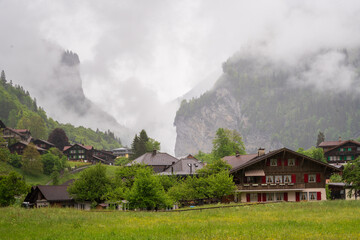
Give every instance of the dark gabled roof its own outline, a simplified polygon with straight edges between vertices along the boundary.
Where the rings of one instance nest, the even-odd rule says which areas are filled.
[[[177,162],[179,160],[178,159],[166,153],[156,152],[148,152],[150,153],[146,153],[126,165],[129,166],[130,166],[134,164],[142,164],[154,166],[157,165],[164,165],[169,166],[173,164],[173,162]]]
[[[191,173],[195,173],[195,171],[203,168],[204,166],[204,164],[195,158],[190,155],[191,156],[190,158],[188,154],[188,157],[184,158],[181,158],[181,159],[165,169],[164,172],[169,172],[171,173],[173,169],[174,174],[179,175],[186,175],[190,174],[190,169],[189,165],[187,164],[192,164],[192,171]],[[195,164],[199,167],[194,167],[196,166],[193,164]]]
[[[72,198],[69,194],[67,190],[68,186],[66,185],[50,186],[52,185],[39,185],[37,187],[42,194],[47,200],[48,201],[63,201],[72,200]]]
[[[332,148],[325,151],[326,152],[328,152],[340,147],[348,143],[353,143],[359,146],[360,146],[360,142],[359,142],[352,140],[346,140],[348,141],[343,141],[339,144]]]
[[[334,170],[339,171],[339,169],[327,163],[322,162],[315,159],[311,158],[307,156],[294,151],[286,148],[280,148],[282,149],[275,150],[263,155],[250,159],[247,161],[245,161],[237,166],[231,169],[230,172],[231,173],[235,172],[239,170],[247,167],[254,164],[264,160],[275,155],[285,151],[298,156],[317,163],[321,165],[326,166]]]
[[[93,146],[91,146],[79,144],[76,143],[76,144],[69,146],[64,146],[63,152],[66,151],[71,148],[75,146],[79,146],[84,149],[87,150],[92,150],[93,148]]]
[[[24,141],[19,141],[15,143],[8,147],[11,148],[13,146],[18,145],[16,144],[21,144],[27,146],[29,145],[29,143]],[[35,148],[36,149],[39,151],[47,151],[47,150],[42,148],[35,145],[33,145]]]
[[[39,142],[41,142],[49,145],[55,147],[55,145],[54,144],[49,142],[45,140],[39,139],[37,139],[33,141],[34,143]]]

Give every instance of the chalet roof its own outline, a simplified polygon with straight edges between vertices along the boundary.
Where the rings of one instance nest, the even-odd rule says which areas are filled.
[[[19,141],[15,143],[10,146],[10,148],[15,145],[20,144],[27,146],[29,145],[29,143],[24,141]],[[47,150],[42,148],[35,145],[33,146],[39,151],[47,151]]]
[[[56,186],[48,185],[40,185],[36,187],[39,189],[39,190],[48,201],[61,201],[72,200],[72,198],[69,194],[67,190],[68,186],[66,185],[60,185]]]
[[[93,155],[93,157],[92,155],[93,159],[95,159],[104,163],[110,162],[108,161],[103,159],[97,156]]]
[[[197,158],[183,158],[173,164],[167,168],[164,172],[171,173],[173,169],[173,173],[176,175],[185,175],[194,174],[196,170],[202,169],[204,166],[204,164],[196,159]],[[190,168],[188,164],[192,164],[192,170],[190,174]],[[195,164],[199,167],[194,167],[196,166],[193,164]]]
[[[154,166],[159,165],[165,165],[169,166],[173,164],[173,162],[177,162],[179,160],[178,159],[166,153],[162,153],[157,151],[153,152],[146,153],[142,155],[128,164],[126,165],[129,166],[130,166],[134,164],[142,164]]]
[[[328,152],[340,147],[345,145],[349,143],[352,143],[360,146],[360,142],[359,142],[352,140],[346,140],[348,141],[343,141],[339,144],[325,151],[326,152]]]
[[[15,129],[7,127],[5,128],[16,134],[22,137],[26,138],[27,137],[22,134],[25,133],[18,130],[20,129]]]
[[[35,141],[34,139],[34,143],[39,142],[41,142],[55,147],[56,146],[52,143],[45,140],[40,139],[36,139]]]
[[[323,141],[325,142],[321,142],[318,146],[319,147],[327,147],[336,146],[345,142],[347,141]]]
[[[78,144],[76,142],[76,144],[69,146],[64,146],[63,152],[75,146],[79,146],[87,150],[92,150],[93,148],[93,146]]]
[[[27,129],[12,129],[15,131],[21,134],[29,133],[31,132]]]
[[[236,155],[230,156],[226,156],[222,159],[224,160],[233,168],[235,168],[240,166],[244,164],[250,160],[258,156],[258,154],[248,154],[246,155],[240,155],[234,156]]]
[[[339,169],[327,163],[325,163],[309,157],[307,156],[294,151],[286,148],[280,148],[282,149],[275,150],[263,155],[254,157],[254,158],[247,160],[249,161],[244,161],[231,169],[230,172],[231,173],[235,172],[239,170],[247,167],[254,164],[264,160],[277,154],[284,152],[288,152],[294,155],[296,155],[300,157],[317,163],[321,165],[327,166],[327,167],[332,169],[336,171],[339,171]],[[224,160],[226,160],[225,157]]]

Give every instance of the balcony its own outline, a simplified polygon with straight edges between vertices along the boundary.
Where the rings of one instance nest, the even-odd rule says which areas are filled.
[[[271,184],[261,184],[253,183],[249,183],[247,184],[238,184],[237,187],[238,190],[262,190],[281,189],[300,189],[305,188],[305,183],[289,183]]]

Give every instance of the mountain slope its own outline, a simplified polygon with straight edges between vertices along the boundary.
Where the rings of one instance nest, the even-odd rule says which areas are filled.
[[[340,135],[345,139],[354,137],[360,129],[360,101],[357,95],[359,83],[360,55],[358,50],[323,50],[305,56],[294,64],[275,61],[261,54],[247,53],[236,55],[223,64],[223,73],[212,90],[204,94],[199,98],[188,101],[183,101],[177,113],[174,124],[177,132],[177,139],[174,153],[178,156],[190,153],[195,153],[200,150],[207,152],[211,151],[213,138],[217,129],[221,127],[238,130],[242,135],[248,152],[253,152],[259,147],[265,147],[268,151],[284,146],[294,149],[301,147],[307,148],[315,144],[318,131],[324,131],[327,139],[337,139]]]

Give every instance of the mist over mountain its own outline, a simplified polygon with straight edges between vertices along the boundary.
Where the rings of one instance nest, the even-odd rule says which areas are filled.
[[[321,49],[314,52],[302,55],[296,61],[288,62],[273,58],[260,51],[241,51],[223,63],[223,73],[217,81],[213,89],[207,92],[200,97],[189,101],[183,101],[176,115],[174,125],[176,126],[177,136],[175,151],[177,156],[200,151],[210,152],[212,147],[212,140],[217,129],[221,127],[238,130],[242,135],[245,143],[247,152],[253,152],[260,147],[264,147],[269,151],[283,146],[295,149],[300,147],[307,148],[316,144],[316,138],[319,131],[324,132],[326,139],[336,140],[340,135],[343,139],[354,138],[359,134],[360,111],[358,107],[360,103],[359,92],[360,53],[359,49]]]
[[[40,104],[44,107],[50,116],[61,122],[68,122],[75,125],[89,127],[96,130],[96,129],[105,130],[109,129],[115,133],[121,140],[124,145],[129,145],[133,134],[129,129],[119,124],[115,118],[103,110],[86,97],[83,90],[82,81],[80,74],[80,62],[79,57],[77,54],[70,51],[64,51],[58,63],[54,68],[52,73],[47,80],[37,87],[36,94]]]

